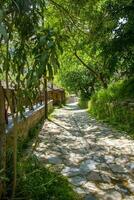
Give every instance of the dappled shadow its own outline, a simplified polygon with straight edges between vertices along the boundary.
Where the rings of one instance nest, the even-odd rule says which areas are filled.
[[[40,141],[35,153],[43,162],[55,165],[57,170],[59,170],[63,175],[67,176],[70,182],[78,188],[78,192],[82,193],[85,197],[88,194],[93,193],[96,197],[100,199],[109,193],[114,196],[115,192],[118,192],[121,197],[127,197],[127,195],[132,196],[133,199],[134,192],[132,188],[134,180],[133,171],[134,173],[134,145],[133,141],[118,132],[88,116],[86,110],[80,110],[77,105],[71,105],[66,106],[72,109],[66,109],[66,107],[61,108],[56,110],[53,114],[54,118],[45,122],[43,127],[39,135]]]
[[[59,124],[60,123],[57,123],[54,121],[50,119],[47,120],[50,121],[52,123],[53,123],[61,128],[66,130],[67,131],[69,130],[67,129]],[[65,121],[64,119],[63,121]]]
[[[80,110],[79,105],[78,107],[78,102],[73,103],[67,104],[63,107],[65,110]]]

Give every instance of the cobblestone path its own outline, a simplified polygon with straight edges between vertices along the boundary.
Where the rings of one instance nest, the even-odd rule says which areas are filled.
[[[86,200],[98,200],[96,199],[105,200],[134,200],[134,141],[128,137],[123,135],[90,117],[89,116],[86,110],[82,110],[78,108],[76,104],[70,104],[60,109],[56,109],[52,115],[52,119],[45,122],[39,136],[39,143],[36,149],[35,154],[45,163],[54,165],[63,175],[68,177],[68,180],[72,183],[74,190],[78,192]]]

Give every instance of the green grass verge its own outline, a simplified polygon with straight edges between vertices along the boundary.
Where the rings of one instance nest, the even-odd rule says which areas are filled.
[[[73,190],[67,179],[62,176],[56,172],[53,171],[43,166],[43,164],[38,161],[36,157],[31,157],[33,158],[29,158],[29,160],[18,163],[18,174],[16,196],[15,198],[18,199],[20,198],[24,200],[74,200],[79,200],[81,199]]]
[[[107,89],[102,89],[92,96],[91,100],[89,103],[89,112],[95,117],[100,120],[107,122],[115,127],[120,130],[122,130],[126,132],[133,137],[134,137],[134,104],[133,106],[134,100],[134,79],[130,79],[130,80],[119,81],[115,83],[110,85]]]

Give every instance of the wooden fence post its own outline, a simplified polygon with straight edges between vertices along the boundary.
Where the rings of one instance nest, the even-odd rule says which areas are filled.
[[[5,177],[6,163],[6,129],[5,112],[5,102],[4,91],[0,80],[0,199],[2,199],[3,194],[4,196],[5,188],[5,182],[3,177]]]
[[[47,84],[47,78],[48,77],[44,76],[44,97],[45,111],[45,119],[49,118],[48,117],[48,97]]]

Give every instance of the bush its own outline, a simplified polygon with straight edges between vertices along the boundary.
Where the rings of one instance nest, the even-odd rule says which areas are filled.
[[[131,105],[134,103],[134,79],[130,79],[130,80],[119,81],[110,85],[107,89],[102,89],[92,96],[91,100],[89,103],[89,109],[90,113],[98,119],[102,120],[109,123],[113,125],[119,129],[125,131],[134,136],[134,106]]]
[[[16,197],[14,198],[20,198],[25,200],[29,199],[34,200],[80,200],[80,198],[73,190],[71,186],[68,182],[66,178],[65,178],[59,174],[49,169],[44,167],[37,159],[38,158],[34,157],[26,161],[20,162],[18,165],[18,180],[17,184]]]

